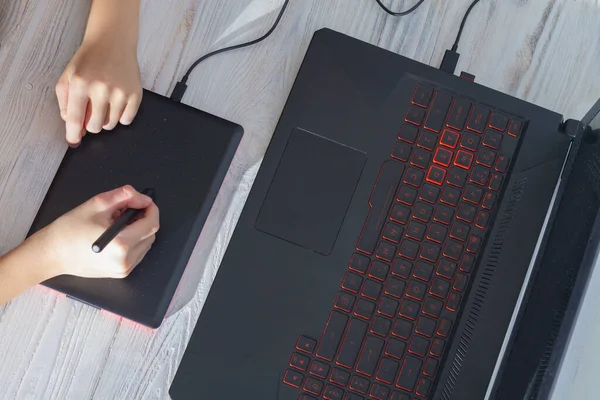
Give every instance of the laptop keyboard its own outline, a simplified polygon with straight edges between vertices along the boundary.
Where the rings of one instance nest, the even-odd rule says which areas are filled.
[[[300,336],[283,377],[283,383],[298,389],[299,399],[356,400],[364,399],[391,400],[425,399],[430,396],[468,291],[494,210],[502,190],[512,153],[522,128],[521,121],[465,98],[456,97],[420,83],[416,88],[389,158],[383,163],[369,199],[370,210],[352,255],[321,337]]]

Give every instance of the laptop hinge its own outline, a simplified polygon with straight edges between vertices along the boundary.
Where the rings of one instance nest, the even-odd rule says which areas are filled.
[[[559,131],[574,139],[583,133],[583,127],[581,121],[572,119],[568,119],[560,125]]]

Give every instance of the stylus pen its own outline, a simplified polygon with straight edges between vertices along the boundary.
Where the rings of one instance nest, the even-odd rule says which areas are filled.
[[[129,208],[122,213],[114,222],[111,226],[109,226],[103,234],[93,243],[92,248],[93,252],[99,253],[118,235],[120,231],[130,223],[140,212],[144,211],[144,209],[135,209]],[[155,196],[155,190],[152,188],[146,188],[141,193],[148,196],[154,200]]]

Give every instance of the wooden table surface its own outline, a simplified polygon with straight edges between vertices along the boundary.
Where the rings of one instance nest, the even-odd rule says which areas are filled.
[[[256,46],[216,57],[202,64],[192,75],[184,103],[244,125],[245,136],[186,271],[162,328],[152,331],[37,286],[0,309],[0,399],[165,399],[176,371],[261,160],[314,31],[325,26],[437,67],[445,50],[451,46],[461,18],[471,0],[427,0],[414,14],[399,18],[386,15],[373,0],[292,0],[279,28],[268,40]],[[90,1],[72,0],[3,0],[0,9],[0,254],[22,242],[67,147],[54,93],[55,82],[80,42]],[[596,0],[482,0],[470,16],[458,51],[462,53],[458,68],[475,74],[480,83],[562,113],[567,118],[580,118],[600,94],[600,3]],[[271,25],[283,0],[143,0],[138,54],[144,88],[167,95],[190,63],[205,52],[260,36]],[[579,344],[561,376],[556,398],[591,399],[599,394],[600,344],[593,338],[600,328],[596,294],[581,330],[584,342]],[[395,8],[405,7],[413,1],[384,0]],[[600,290],[600,278],[597,272],[591,285]]]

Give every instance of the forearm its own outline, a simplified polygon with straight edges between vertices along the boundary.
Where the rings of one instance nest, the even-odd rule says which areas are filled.
[[[0,257],[0,305],[2,305],[23,292],[39,283],[59,274],[53,268],[52,255],[44,247],[42,238],[34,236],[10,252]]]
[[[84,40],[94,40],[98,38],[103,38],[114,35],[112,39],[121,43],[125,43],[132,46],[137,46],[138,36],[140,0],[92,0],[90,12],[88,19]]]

